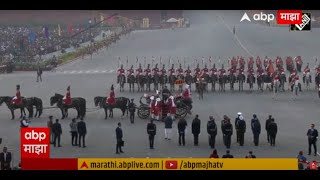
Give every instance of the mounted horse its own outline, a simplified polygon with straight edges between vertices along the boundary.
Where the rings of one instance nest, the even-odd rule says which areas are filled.
[[[218,78],[219,86],[219,91],[221,91],[225,92],[225,84],[227,83],[228,77],[228,76],[224,74],[220,74]]]
[[[280,89],[283,93],[285,90],[285,83],[287,82],[285,73],[283,73],[285,72],[281,73],[279,81],[280,81]]]
[[[249,90],[252,91],[253,89],[253,85],[255,82],[255,78],[254,74],[249,74],[247,77],[247,82],[249,85]]]
[[[264,84],[265,74],[262,74],[257,76],[257,80],[258,90],[261,90],[259,91],[263,92]]]
[[[128,114],[128,105],[130,102],[130,100],[128,98],[122,97],[115,98],[116,102],[115,101],[115,105],[111,105],[107,103],[107,97],[104,97],[98,96],[94,98],[94,102],[95,106],[99,106],[99,107],[104,109],[105,113],[105,119],[107,119],[108,117],[107,113],[108,109],[110,111],[109,116],[109,118],[114,118],[113,117],[113,110],[114,108],[119,109],[122,111],[122,118],[127,110],[127,116]]]
[[[134,75],[133,74],[129,74],[131,75],[128,75],[127,79],[129,86],[129,90],[131,93],[131,88],[134,93],[134,85],[136,80]]]
[[[218,81],[218,77],[216,73],[212,73],[211,78],[210,76],[210,81],[212,85],[211,84],[211,89],[212,91],[216,91],[215,87],[216,89],[216,84]]]
[[[163,89],[166,84],[168,80],[168,78],[166,74],[161,74],[159,78],[160,88],[161,89]]]
[[[125,91],[124,90],[124,84],[126,83],[126,79],[124,74],[121,74],[119,77],[120,91],[121,92]]]
[[[146,91],[149,91],[150,93],[151,89],[151,84],[153,79],[150,73],[148,73],[145,77]]]
[[[169,77],[170,91],[173,92],[175,91],[175,83],[177,79],[175,75],[173,74],[172,73]]]
[[[84,98],[78,97],[71,98],[71,104],[68,105],[63,102],[63,100],[64,96],[56,93],[55,95],[50,98],[50,103],[52,107],[55,103],[59,109],[60,109],[62,114],[62,118],[61,119],[68,117],[68,109],[72,108],[76,109],[77,113],[77,119],[82,119],[85,117],[86,113],[86,101]]]
[[[13,97],[7,96],[1,96],[0,99],[0,106],[4,103],[5,103],[11,112],[12,118],[11,120],[15,119],[14,110],[19,109],[20,109],[21,114],[20,118],[21,118],[26,115],[24,108],[27,108],[27,102],[25,98],[22,98],[22,103],[20,104],[13,104],[12,101]],[[30,111],[29,114],[30,116]]]
[[[136,80],[138,87],[138,92],[144,91],[145,77],[145,76],[141,74],[136,76]]]

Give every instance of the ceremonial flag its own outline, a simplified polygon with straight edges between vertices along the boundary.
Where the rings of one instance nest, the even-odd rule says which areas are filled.
[[[61,28],[59,23],[58,26],[58,36],[61,36]]]

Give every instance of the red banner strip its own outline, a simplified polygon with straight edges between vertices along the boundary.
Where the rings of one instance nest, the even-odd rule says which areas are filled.
[[[22,171],[23,170],[78,170],[78,161],[76,158],[72,159],[71,158],[51,159],[43,159],[25,158],[27,159],[22,159],[21,164]]]

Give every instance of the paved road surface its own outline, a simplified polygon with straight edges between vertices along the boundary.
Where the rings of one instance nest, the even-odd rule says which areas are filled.
[[[217,58],[225,59],[231,56],[245,56],[256,55],[273,57],[278,56],[294,56],[301,55],[307,61],[314,65],[313,57],[318,56],[319,29],[315,29],[311,32],[290,32],[285,28],[267,27],[255,24],[238,24],[243,12],[221,11],[195,11],[190,13],[192,26],[187,29],[145,31],[132,32],[128,38],[124,38],[107,50],[101,51],[91,59],[87,58],[73,62],[58,68],[56,72],[44,72],[42,83],[36,83],[36,73],[25,72],[0,75],[0,96],[15,95],[15,85],[20,83],[23,96],[36,96],[42,98],[45,107],[49,107],[49,97],[56,93],[65,93],[67,86],[71,85],[72,96],[79,96],[87,98],[87,108],[93,108],[93,96],[105,96],[111,85],[116,83],[115,73],[118,63],[118,56],[124,62],[129,56],[129,64],[135,64],[136,55],[142,60],[145,55],[151,65],[150,56],[162,57],[164,63],[168,64],[168,57],[186,57],[187,64],[192,64],[194,57],[198,58],[211,56]],[[102,110],[87,113],[85,120],[88,128],[87,141],[87,148],[72,147],[70,143],[71,139],[69,131],[70,118],[61,121],[63,129],[62,142],[62,148],[51,148],[51,157],[208,157],[211,152],[207,141],[206,124],[209,115],[214,115],[220,128],[220,119],[225,114],[231,117],[233,123],[238,111],[243,112],[248,127],[245,136],[245,145],[241,148],[235,141],[235,134],[232,138],[231,153],[238,157],[244,157],[250,149],[259,157],[295,157],[298,151],[302,150],[307,154],[307,140],[306,133],[311,123],[315,123],[318,130],[320,122],[318,118],[320,102],[315,91],[302,91],[300,96],[294,100],[291,93],[287,92],[279,94],[277,100],[272,99],[272,94],[268,92],[237,92],[213,93],[205,94],[205,100],[199,101],[194,93],[194,114],[199,114],[202,122],[201,127],[200,146],[194,147],[192,142],[191,127],[192,116],[187,117],[188,127],[186,147],[178,147],[176,122],[174,126],[173,137],[171,141],[164,140],[164,124],[157,122],[157,132],[154,150],[149,150],[146,132],[146,126],[147,120],[136,119],[135,124],[130,124],[128,118],[120,119],[120,111],[115,109],[115,119],[104,120],[104,114]],[[7,145],[14,154],[14,164],[18,163],[20,154],[19,147],[19,127],[20,123],[18,119],[11,121],[9,111],[3,104],[0,108],[0,135],[3,139],[3,145]],[[267,142],[264,127],[265,121],[270,113],[275,117],[279,130],[275,147],[271,147]],[[118,122],[123,122],[124,138],[126,142],[125,153],[119,156],[115,154],[115,127]],[[249,123],[253,113],[257,114],[262,124],[262,132],[260,138],[260,145],[255,148]],[[61,115],[57,109],[45,110],[42,118],[32,120],[31,126],[46,126],[49,114],[59,119]],[[226,149],[223,145],[221,130],[219,127],[216,146],[220,155],[224,154]],[[118,92],[118,88],[115,96],[123,96],[138,99],[143,93]],[[229,30],[235,24],[237,28],[237,37],[233,36]],[[319,159],[319,157],[307,156],[308,160]],[[75,112],[70,110],[70,117],[74,116]],[[15,115],[19,115],[18,110]]]

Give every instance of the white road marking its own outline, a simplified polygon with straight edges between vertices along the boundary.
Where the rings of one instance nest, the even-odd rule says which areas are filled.
[[[76,71],[71,71],[70,74],[76,73]]]
[[[234,36],[237,41],[242,48],[251,56],[253,57],[254,56],[241,42],[236,33]],[[233,34],[233,31],[229,25],[225,23],[225,22],[221,16],[219,16],[219,18],[222,22],[227,28],[230,32],[231,33]]]
[[[90,70],[89,70],[84,73],[90,73]]]
[[[110,73],[114,72],[116,70],[110,70]]]

